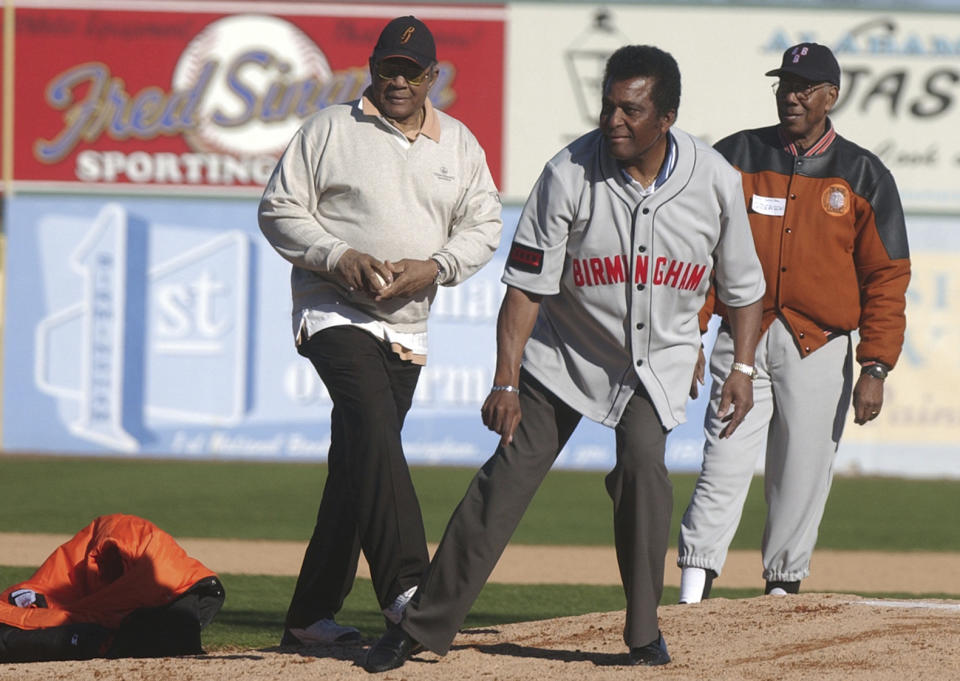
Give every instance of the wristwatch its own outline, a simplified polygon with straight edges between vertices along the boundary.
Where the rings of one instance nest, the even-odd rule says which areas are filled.
[[[885,365],[875,361],[874,363],[866,364],[861,367],[861,373],[883,381],[888,376],[889,368]]]
[[[752,381],[756,379],[758,375],[758,373],[755,367],[741,362],[734,362],[732,366],[732,370],[742,373],[748,376]]]

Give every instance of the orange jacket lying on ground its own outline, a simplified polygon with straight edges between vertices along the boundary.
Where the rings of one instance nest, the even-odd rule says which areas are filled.
[[[0,622],[26,631],[78,623],[95,623],[109,629],[116,629],[129,614],[138,609],[165,606],[181,596],[201,580],[217,576],[200,562],[188,556],[172,537],[149,521],[132,515],[114,514],[99,517],[54,551],[30,579],[7,589],[0,596]],[[18,607],[10,603],[10,594],[28,588],[44,597],[47,607]]]

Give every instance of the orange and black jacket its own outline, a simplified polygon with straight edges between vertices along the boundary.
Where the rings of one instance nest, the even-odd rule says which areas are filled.
[[[126,617],[135,610],[168,605],[199,583],[216,575],[197,560],[189,557],[171,536],[147,520],[132,515],[114,514],[99,517],[52,553],[30,579],[7,589],[0,595],[0,623],[26,630],[34,630],[82,622],[98,624],[108,629],[117,629]],[[43,598],[43,607],[18,608],[10,602],[10,594],[21,589],[31,589]]]
[[[828,119],[826,132],[814,146],[802,153],[781,135],[777,126],[739,132],[716,143],[715,148],[741,172],[746,205],[758,255],[763,267],[766,285],[762,329],[766,330],[777,316],[790,328],[803,357],[817,349],[835,334],[859,329],[860,339],[856,355],[858,362],[878,361],[893,368],[903,345],[905,325],[905,294],[910,276],[909,252],[903,212],[896,185],[887,167],[873,154],[836,134]],[[711,312],[724,315],[723,306],[711,296],[701,315],[701,328],[705,328]]]

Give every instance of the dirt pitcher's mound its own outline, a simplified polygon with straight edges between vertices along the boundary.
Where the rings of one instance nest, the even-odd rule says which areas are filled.
[[[552,681],[593,679],[724,680],[826,680],[901,681],[905,679],[960,679],[960,602],[869,600],[854,596],[803,594],[789,597],[768,596],[742,600],[713,599],[697,605],[671,605],[660,608],[661,625],[674,660],[670,665],[657,668],[629,668],[622,638],[623,612],[614,612],[462,631],[449,655],[443,658],[420,652],[402,668],[369,679],[442,681],[460,679]],[[183,680],[226,681],[259,680],[307,681],[368,678],[359,665],[366,645],[333,648],[314,648],[295,651],[274,649],[223,652],[195,658],[0,665],[0,678],[22,681]]]

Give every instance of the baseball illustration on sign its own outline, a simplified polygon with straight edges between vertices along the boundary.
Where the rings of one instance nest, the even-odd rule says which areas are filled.
[[[236,15],[220,19],[207,26],[188,44],[174,70],[172,84],[174,91],[190,90],[200,82],[208,84],[199,108],[195,127],[184,134],[196,150],[221,153],[266,154],[280,155],[299,126],[303,115],[314,111],[329,103],[324,96],[331,91],[333,73],[324,54],[310,38],[293,23],[278,17],[255,15]],[[354,88],[362,86],[362,74]]]
[[[214,193],[258,195],[289,139],[308,117],[331,105],[356,99],[370,82],[365,45],[383,19],[374,11],[332,5],[328,14],[304,7],[304,14],[224,13],[224,4],[198,1],[186,13],[152,5],[150,10],[87,10],[73,4],[58,10],[17,8],[16,51],[30,57],[16,59],[16,134],[12,145],[18,186],[48,191],[83,185]],[[439,21],[445,53],[430,98],[436,108],[469,121],[487,152],[494,180],[500,181],[502,116],[490,113],[502,111],[503,10],[499,8],[447,9]],[[48,49],[54,35],[62,49]],[[469,79],[471,87],[461,91],[458,84]]]

